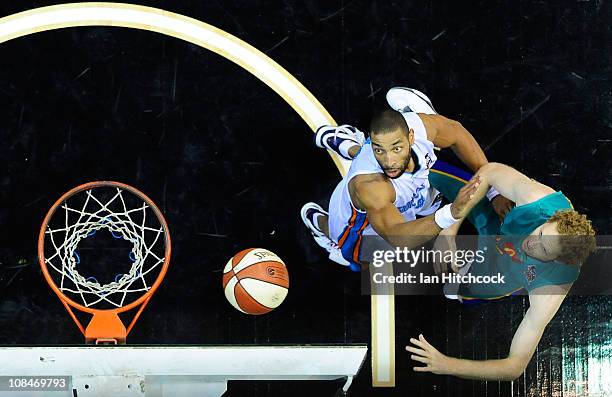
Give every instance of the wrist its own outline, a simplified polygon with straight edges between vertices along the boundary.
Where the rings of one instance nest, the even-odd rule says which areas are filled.
[[[460,371],[462,359],[452,357],[448,356],[444,356],[444,361],[445,365],[444,366],[446,369],[445,374],[448,375],[457,376],[461,375],[461,369]]]
[[[491,201],[500,194],[494,187],[492,187],[487,191],[486,196],[489,201]]]
[[[434,217],[435,222],[441,229],[445,229],[455,224],[460,220],[453,217],[452,210],[452,204],[447,204],[435,212]]]
[[[442,360],[441,358],[442,363],[441,368],[442,370],[440,374],[443,375],[457,375],[458,371],[456,370],[459,364],[458,361],[460,360],[449,356],[443,355]]]

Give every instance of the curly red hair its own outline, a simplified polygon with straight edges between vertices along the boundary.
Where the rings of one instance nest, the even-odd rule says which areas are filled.
[[[595,231],[590,220],[585,215],[581,214],[574,210],[558,210],[547,222],[557,222],[556,226],[559,233],[563,235],[560,241],[561,245],[561,254],[558,259],[566,263],[573,265],[581,265],[595,249],[596,245],[595,238]]]

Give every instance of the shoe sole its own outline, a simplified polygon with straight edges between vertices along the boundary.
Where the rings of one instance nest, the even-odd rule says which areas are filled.
[[[391,105],[389,97],[389,93],[394,90],[404,90],[409,92],[415,95],[420,99],[423,101],[433,110],[434,114],[438,114],[430,100],[425,94],[415,89],[413,89],[405,87],[394,87],[390,89],[389,89],[386,95],[386,99],[389,106],[398,111],[402,110],[404,109],[396,109]]]

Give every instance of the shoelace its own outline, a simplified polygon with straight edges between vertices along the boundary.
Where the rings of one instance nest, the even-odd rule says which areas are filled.
[[[339,127],[334,129],[334,142],[335,142],[337,138],[338,140],[338,132],[340,129],[344,130],[344,127]]]

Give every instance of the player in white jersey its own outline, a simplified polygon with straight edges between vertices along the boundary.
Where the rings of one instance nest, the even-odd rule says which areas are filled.
[[[327,250],[332,260],[358,271],[367,260],[362,254],[363,236],[380,236],[392,246],[416,246],[425,242],[466,215],[463,211],[478,183],[477,179],[473,180],[460,190],[453,203],[439,209],[438,192],[430,186],[428,178],[430,169],[436,161],[434,146],[452,148],[461,160],[474,172],[487,162],[485,155],[471,134],[459,123],[436,114],[428,98],[418,91],[405,88],[394,88],[388,92],[387,99],[393,110],[382,112],[372,120],[369,139],[364,141],[362,132],[348,125],[337,127],[322,127],[316,132],[316,145],[335,151],[342,156],[353,161],[348,173],[337,186],[330,199],[329,214],[315,203],[307,203],[302,209],[302,218],[318,244]],[[501,216],[511,208],[512,203],[500,196],[494,205]],[[417,215],[424,217],[417,220]]]

